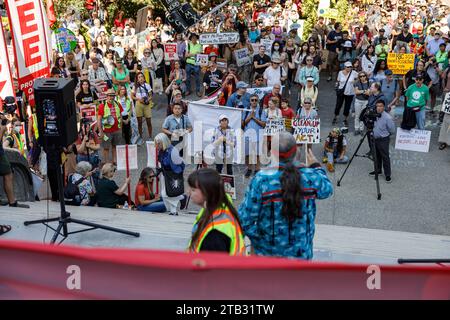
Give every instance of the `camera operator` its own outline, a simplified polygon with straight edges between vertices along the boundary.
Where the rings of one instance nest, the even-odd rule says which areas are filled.
[[[14,207],[29,208],[29,205],[18,204],[15,198],[13,183],[13,174],[12,170],[11,165],[6,156],[5,151],[2,144],[0,144],[0,174],[3,178],[3,185],[5,193],[7,197],[8,203],[10,207]],[[0,136],[2,139],[7,129],[6,127],[8,120],[4,114],[0,114]]]
[[[76,143],[76,147],[77,153],[76,162],[79,163],[83,161],[89,162],[94,170],[99,167],[100,159],[99,153],[100,147],[100,140],[96,132],[92,129],[91,122],[83,116],[80,123],[80,129]],[[94,185],[96,185],[98,181],[98,171],[92,176],[94,180]]]
[[[389,136],[395,134],[396,130],[395,124],[392,118],[385,110],[385,100],[378,100],[376,103],[376,111],[379,116],[376,119],[373,130],[374,142],[375,147],[378,166],[378,174],[381,174],[381,166],[383,166],[385,178],[387,183],[391,183],[391,169],[389,151]],[[371,175],[375,175],[375,171],[368,173]]]

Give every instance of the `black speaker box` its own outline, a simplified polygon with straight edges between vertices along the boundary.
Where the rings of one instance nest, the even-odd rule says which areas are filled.
[[[75,142],[77,135],[77,119],[74,94],[75,84],[72,79],[54,78],[37,78],[34,83],[34,94],[36,106],[36,114],[38,122],[39,136],[40,143],[46,150],[51,147],[55,148],[66,147]]]

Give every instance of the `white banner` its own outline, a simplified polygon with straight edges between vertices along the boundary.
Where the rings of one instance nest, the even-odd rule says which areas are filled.
[[[9,57],[7,45],[4,36],[3,27],[0,19],[0,98],[3,99],[7,96],[14,96],[14,92],[11,72],[10,65],[8,57]]]
[[[116,147],[117,159],[117,170],[125,170],[127,169],[126,162],[127,164],[126,151],[126,145],[119,145]],[[137,145],[128,145],[128,158],[129,170],[138,169],[138,164]]]
[[[449,114],[450,114],[450,92],[446,94],[442,104],[442,112]]]
[[[48,77],[50,69],[48,23],[44,14],[45,10],[42,5],[42,1],[36,0],[22,0],[20,1],[6,1],[7,8],[14,46],[15,60],[19,85],[20,89],[24,91],[30,102],[30,105],[34,105],[34,98],[33,89],[34,79],[41,77]]]
[[[204,157],[209,159],[213,158],[212,153],[214,148],[212,145],[213,130],[219,126],[219,116],[223,114],[227,116],[230,128],[235,130],[236,140],[239,141],[241,133],[242,110],[240,109],[208,104],[200,104],[196,102],[189,102],[188,111],[188,115],[193,127],[193,131],[187,136],[188,144],[188,155],[193,156],[199,152],[204,152]],[[234,161],[240,164],[242,160],[240,152],[235,147],[234,154]]]
[[[396,138],[395,149],[412,151],[423,152],[427,153],[429,150],[431,134],[431,131],[425,130],[411,129],[410,131],[401,129],[402,128],[397,128]]]
[[[215,44],[233,44],[238,42],[239,40],[239,33],[235,32],[225,32],[221,33],[206,33],[200,34],[199,40],[200,44],[204,45]]]
[[[155,141],[148,141],[146,142],[147,156],[147,167],[154,168],[158,167],[157,166],[157,157],[156,146],[154,142]]]

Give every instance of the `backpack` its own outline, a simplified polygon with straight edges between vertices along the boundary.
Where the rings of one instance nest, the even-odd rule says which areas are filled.
[[[82,177],[74,183],[72,180],[73,175],[69,175],[67,184],[65,188],[64,189],[64,200],[69,204],[76,205],[80,205],[82,200],[80,192],[78,187],[82,182],[86,178]]]

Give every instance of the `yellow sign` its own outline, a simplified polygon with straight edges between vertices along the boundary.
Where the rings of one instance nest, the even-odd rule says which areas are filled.
[[[415,54],[388,53],[388,56],[387,61],[387,65],[390,70],[392,70],[393,74],[399,75],[403,75],[414,68]]]
[[[326,18],[333,19],[337,19],[339,18],[339,14],[338,9],[332,8],[325,8],[327,9],[322,9],[323,13],[321,12],[319,12],[319,16],[322,16]]]

